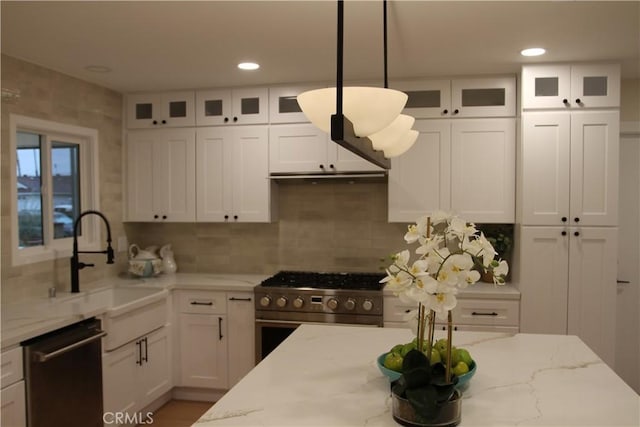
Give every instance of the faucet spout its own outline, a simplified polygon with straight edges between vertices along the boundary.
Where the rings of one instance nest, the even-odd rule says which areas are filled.
[[[105,215],[98,211],[94,210],[88,210],[79,214],[74,223],[73,230],[73,253],[70,260],[71,280],[71,293],[79,293],[79,270],[80,270],[86,267],[91,267],[95,264],[86,264],[79,261],[79,253],[103,253],[107,255],[107,264],[114,264],[114,251],[111,245],[112,239],[110,225]],[[92,214],[100,217],[106,225],[107,233],[107,248],[102,251],[79,251],[77,238],[80,221],[83,217]]]

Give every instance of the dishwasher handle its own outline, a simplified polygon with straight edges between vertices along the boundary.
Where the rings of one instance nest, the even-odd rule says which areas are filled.
[[[45,362],[70,351],[94,341],[102,338],[107,335],[107,331],[99,331],[98,333],[87,338],[79,341],[57,350],[47,353],[36,351],[32,353],[33,361],[41,363]]]

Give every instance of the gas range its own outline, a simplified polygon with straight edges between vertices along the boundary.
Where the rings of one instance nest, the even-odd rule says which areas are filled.
[[[382,289],[384,285],[380,281],[385,275],[381,273],[327,273],[292,271],[281,271],[254,288],[255,299],[256,319],[307,322],[361,324],[382,326],[383,304],[383,294]]]

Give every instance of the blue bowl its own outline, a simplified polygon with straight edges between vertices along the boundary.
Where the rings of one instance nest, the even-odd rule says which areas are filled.
[[[389,369],[384,366],[384,359],[388,353],[382,353],[377,359],[377,365],[379,369],[384,375],[388,377],[390,382],[392,382],[399,379],[402,374],[400,372],[394,371]],[[475,361],[472,361],[471,365],[468,372],[458,377],[458,382],[455,388],[460,388],[466,384],[474,375],[477,369],[477,365]]]

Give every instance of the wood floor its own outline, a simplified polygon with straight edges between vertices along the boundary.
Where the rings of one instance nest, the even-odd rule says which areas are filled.
[[[203,415],[213,404],[212,402],[204,402],[177,400],[171,400],[156,411],[153,415],[152,427],[189,427]]]

